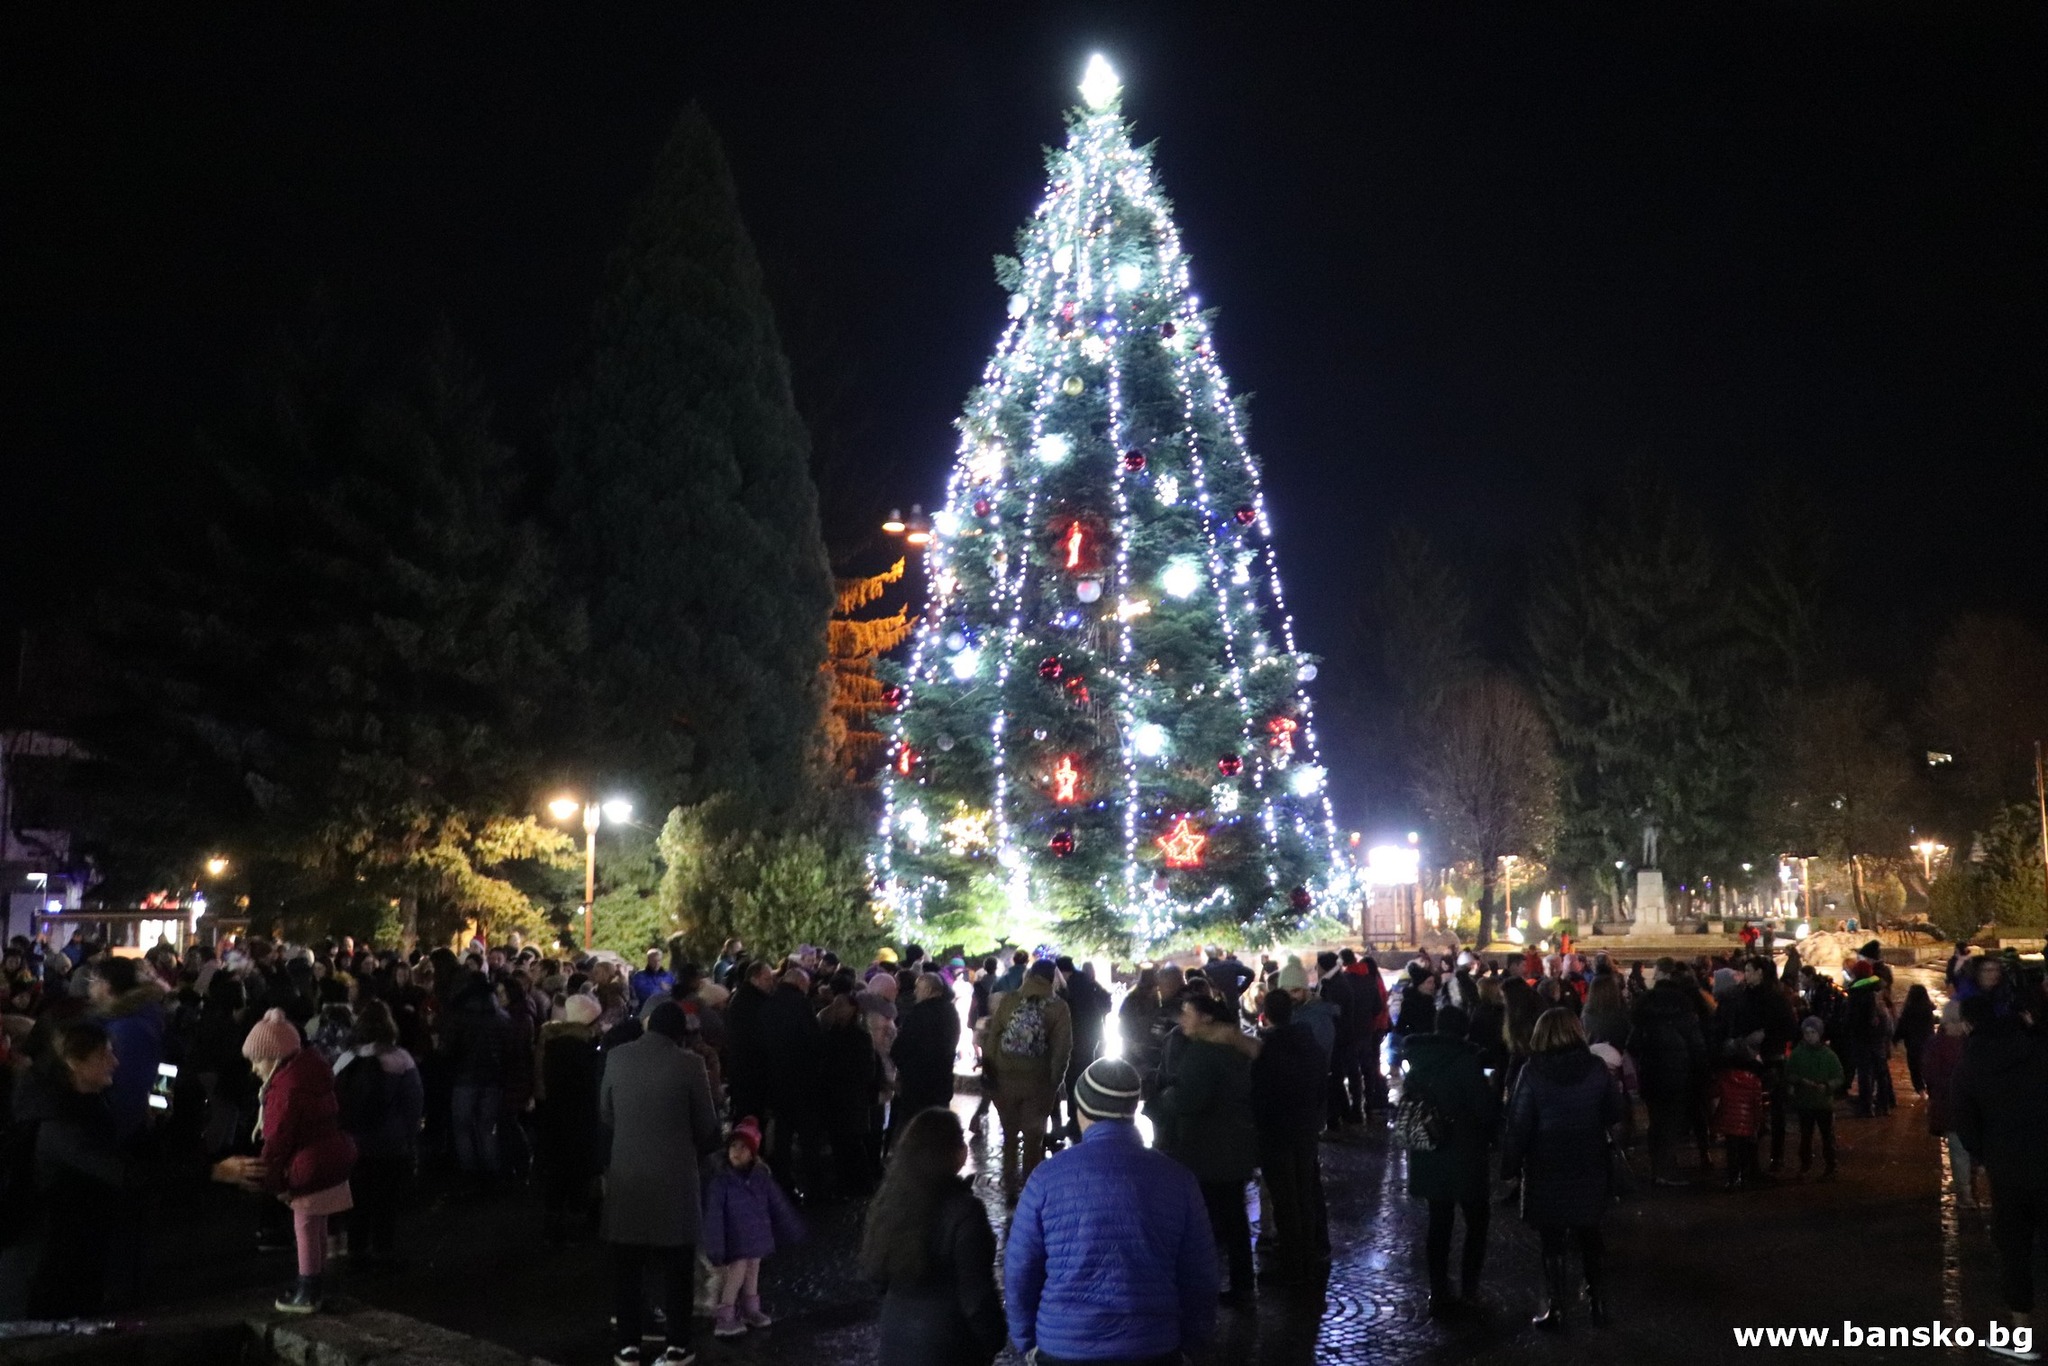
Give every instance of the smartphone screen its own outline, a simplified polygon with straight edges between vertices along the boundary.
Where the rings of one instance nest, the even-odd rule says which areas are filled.
[[[169,1110],[171,1103],[171,1095],[179,1070],[177,1066],[169,1063],[160,1063],[150,1093],[148,1103],[151,1108],[159,1110]]]

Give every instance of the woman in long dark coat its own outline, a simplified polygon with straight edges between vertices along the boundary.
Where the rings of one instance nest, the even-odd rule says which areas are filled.
[[[593,995],[581,992],[565,997],[561,1018],[541,1026],[537,1043],[535,1128],[544,1204],[543,1240],[553,1246],[589,1234],[597,1207],[592,1197],[605,1160],[604,1137],[598,1114],[598,1099],[603,1071],[596,1026],[602,1007]]]
[[[882,1085],[882,1064],[868,1027],[853,996],[839,995],[821,1011],[819,1108],[826,1137],[832,1150],[837,1193],[844,1198],[864,1197],[871,1193],[880,1172],[879,1134],[870,1123]]]
[[[958,1117],[948,1110],[927,1109],[912,1119],[896,1144],[886,1178],[871,1205],[859,1256],[862,1271],[882,1288],[880,1360],[895,1366],[989,1366],[1008,1334],[994,1278],[996,1245],[986,1212],[960,1172],[970,1157]]]
[[[925,973],[918,977],[911,1006],[899,1014],[897,1035],[889,1051],[897,1072],[897,1092],[892,1108],[891,1137],[900,1136],[911,1119],[922,1110],[951,1104],[961,1021],[949,987],[938,973]]]
[[[1147,1105],[1155,1127],[1155,1146],[1188,1167],[1200,1185],[1214,1235],[1229,1268],[1230,1286],[1224,1297],[1228,1303],[1247,1303],[1254,1292],[1254,1260],[1244,1189],[1257,1165],[1258,1135],[1251,1102],[1251,1070],[1259,1043],[1239,1030],[1237,1006],[1214,996],[1186,995],[1182,999],[1180,1033],[1184,1041],[1173,1081]]]
[[[1522,1215],[1541,1237],[1547,1300],[1545,1312],[1533,1320],[1538,1328],[1561,1331],[1569,1301],[1567,1235],[1578,1243],[1592,1316],[1604,1321],[1601,1222],[1612,1195],[1608,1134],[1624,1115],[1620,1089],[1603,1062],[1589,1051],[1577,1017],[1561,1007],[1543,1013],[1531,1034],[1531,1052],[1509,1103],[1502,1158],[1502,1174],[1521,1177]]]
[[[1470,1024],[1462,1010],[1448,1005],[1437,1010],[1434,1034],[1411,1036],[1405,1051],[1404,1096],[1427,1100],[1447,1126],[1443,1140],[1433,1150],[1409,1152],[1409,1194],[1428,1202],[1429,1216],[1426,1251],[1430,1288],[1429,1313],[1440,1318],[1456,1306],[1448,1273],[1455,1214],[1463,1210],[1466,1230],[1461,1267],[1461,1287],[1464,1300],[1474,1299],[1483,1266],[1490,1218],[1489,1155],[1500,1125],[1500,1106],[1492,1083],[1485,1077],[1483,1050],[1467,1040]]]

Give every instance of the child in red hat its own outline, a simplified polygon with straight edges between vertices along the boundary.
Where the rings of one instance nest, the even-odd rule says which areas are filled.
[[[760,1309],[759,1278],[762,1260],[778,1248],[803,1238],[803,1224],[765,1162],[758,1157],[762,1139],[758,1121],[749,1116],[732,1125],[724,1161],[706,1189],[702,1237],[705,1256],[720,1273],[719,1294],[713,1332],[718,1337],[734,1337],[752,1328],[766,1328],[774,1321]]]

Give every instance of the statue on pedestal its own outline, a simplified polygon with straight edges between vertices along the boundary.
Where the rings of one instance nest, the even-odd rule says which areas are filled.
[[[1654,816],[1647,816],[1642,827],[1642,855],[1641,868],[1658,868],[1658,847],[1661,829]]]

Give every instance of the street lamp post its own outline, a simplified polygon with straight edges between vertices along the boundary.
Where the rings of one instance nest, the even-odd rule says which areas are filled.
[[[1932,878],[1932,860],[1938,854],[1946,851],[1946,846],[1930,838],[1922,838],[1911,846],[1922,857],[1924,878],[1931,883]]]
[[[583,828],[585,832],[586,874],[585,898],[583,903],[584,921],[583,945],[586,952],[592,947],[594,898],[595,892],[595,836],[601,822],[601,808],[594,802],[585,804],[583,811]]]
[[[580,800],[572,796],[562,796],[549,802],[549,813],[558,821],[567,822],[581,812],[585,841],[586,884],[583,905],[583,946],[587,953],[592,946],[595,887],[595,836],[604,820],[609,819],[615,824],[623,824],[631,818],[631,803],[618,799],[602,802]]]
[[[1505,899],[1505,906],[1503,926],[1503,935],[1514,926],[1512,895],[1512,877],[1513,867],[1519,856],[1509,854],[1500,856],[1503,867],[1503,883]]]

